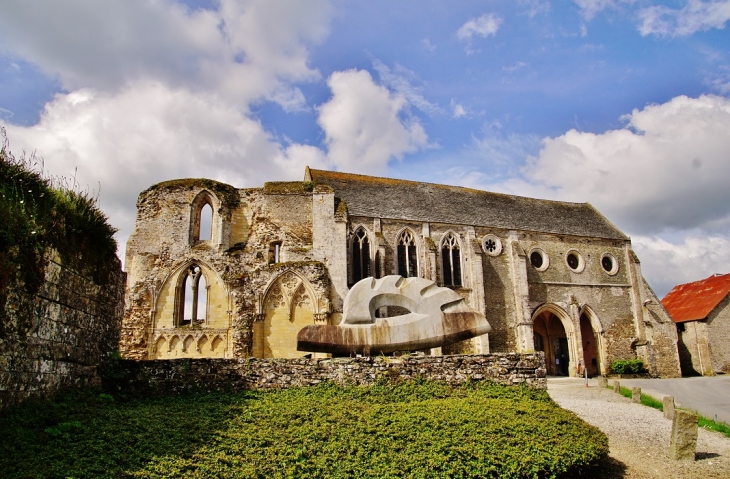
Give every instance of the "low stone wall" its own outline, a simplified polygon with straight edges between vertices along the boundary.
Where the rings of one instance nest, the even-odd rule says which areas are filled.
[[[327,380],[342,384],[371,385],[384,379],[390,380],[423,378],[447,383],[455,386],[470,380],[476,381],[489,380],[508,385],[523,385],[544,390],[547,386],[544,353],[538,352],[533,354],[501,353],[477,355],[385,357],[338,358],[330,359],[189,359],[142,361],[123,360],[120,364],[125,376],[117,385],[123,392],[135,394],[174,394],[195,390],[212,391],[284,388],[315,385]]]
[[[48,397],[63,389],[101,383],[97,368],[110,353],[117,349],[124,303],[124,275],[116,257],[107,284],[95,284],[92,279],[62,265],[53,251],[49,250],[45,272],[45,280],[36,294],[29,294],[22,285],[12,284],[6,292],[7,300],[1,305],[0,323],[0,409],[32,397]]]

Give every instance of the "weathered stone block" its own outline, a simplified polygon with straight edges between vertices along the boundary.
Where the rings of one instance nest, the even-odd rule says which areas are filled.
[[[613,388],[615,393],[620,394],[620,382],[618,381],[613,381]]]
[[[698,432],[698,425],[697,427],[698,418],[696,414],[692,412],[681,410],[675,410],[672,428],[669,455],[670,458],[676,460],[691,461],[695,460],[696,445]]]
[[[641,388],[639,387],[633,387],[632,390],[632,402],[637,403],[641,403]]]
[[[674,398],[671,396],[665,396],[663,399],[663,413],[665,419],[673,420],[675,413],[675,407]]]
[[[605,376],[601,376],[598,380],[598,387],[602,389],[606,389],[608,386],[608,382],[606,377]]]

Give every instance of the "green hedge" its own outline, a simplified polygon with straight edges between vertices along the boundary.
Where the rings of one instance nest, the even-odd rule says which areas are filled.
[[[611,366],[612,371],[617,374],[636,374],[641,373],[645,371],[643,361],[638,359],[633,360],[618,360],[613,362]]]
[[[418,381],[368,387],[341,387],[327,383],[316,387],[277,391],[183,396],[122,402],[106,394],[69,396],[56,402],[33,403],[10,410],[0,420],[0,470],[5,478],[36,477],[100,477],[278,478],[493,477],[554,477],[560,474],[573,474],[609,453],[606,435],[555,404],[544,391],[482,383],[453,389],[438,383]]]

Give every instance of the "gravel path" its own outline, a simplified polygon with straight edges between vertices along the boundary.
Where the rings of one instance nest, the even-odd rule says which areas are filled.
[[[587,422],[601,429],[609,437],[610,457],[589,473],[587,477],[640,479],[649,478],[730,478],[730,439],[718,433],[699,429],[696,462],[682,462],[670,460],[667,455],[671,432],[671,421],[665,419],[660,411],[638,404],[607,389],[598,389],[596,380],[590,380],[587,389],[581,379],[554,379],[548,379],[548,393],[562,407],[572,411]]]

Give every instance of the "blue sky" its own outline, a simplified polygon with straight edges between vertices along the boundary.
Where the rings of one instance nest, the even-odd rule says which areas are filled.
[[[426,1],[239,1],[107,0],[101,2],[8,0],[0,18],[0,125],[6,128],[14,153],[36,151],[50,175],[76,176],[78,182],[100,192],[101,205],[119,229],[120,253],[133,227],[136,195],[155,182],[181,177],[210,177],[242,187],[261,185],[264,181],[302,178],[304,166],[461,185],[535,197],[591,203],[632,237],[647,279],[661,296],[675,284],[730,271],[730,34],[730,0],[590,0],[558,1],[539,0],[460,2]]]

